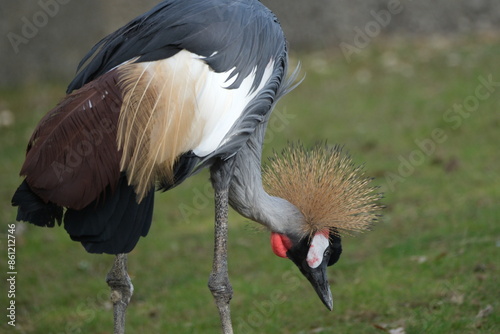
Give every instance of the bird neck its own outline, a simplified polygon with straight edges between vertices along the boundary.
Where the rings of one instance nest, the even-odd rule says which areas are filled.
[[[296,206],[284,199],[269,195],[264,189],[262,184],[261,167],[261,159],[262,147],[267,121],[257,126],[255,131],[235,157],[235,165],[229,193],[229,202],[232,207],[243,216],[259,223],[269,228],[272,232],[283,233],[290,235],[301,235],[303,231],[304,218]]]

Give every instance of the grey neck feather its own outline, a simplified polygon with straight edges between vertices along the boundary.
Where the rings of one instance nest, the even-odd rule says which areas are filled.
[[[235,158],[235,165],[229,193],[229,202],[232,207],[243,216],[266,226],[272,231],[280,233],[291,234],[298,236],[302,234],[302,227],[304,223],[304,217],[294,205],[284,199],[269,195],[263,188],[262,184],[261,169],[261,159],[262,145],[266,128],[267,122],[258,125],[254,132],[243,147],[238,153]]]

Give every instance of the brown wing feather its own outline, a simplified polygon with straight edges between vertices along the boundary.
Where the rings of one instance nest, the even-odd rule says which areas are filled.
[[[107,186],[113,187],[117,184],[120,174],[119,163],[122,155],[118,150],[116,142],[117,125],[122,101],[121,93],[117,85],[117,71],[112,71],[95,80],[69,95],[42,119],[35,130],[29,142],[26,158],[20,174],[25,176],[30,188],[45,201],[74,209],[82,209],[100,196]]]

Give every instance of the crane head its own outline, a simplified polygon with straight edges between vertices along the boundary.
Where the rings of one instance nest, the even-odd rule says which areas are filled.
[[[301,218],[288,221],[280,226],[281,231],[271,231],[271,242],[273,251],[279,256],[291,259],[312,285],[323,303],[331,310],[334,305],[327,277],[327,267],[337,262],[342,252],[340,235],[350,234],[351,231],[366,231],[379,217],[378,211],[383,207],[377,203],[381,196],[370,183],[372,179],[365,177],[362,167],[356,166],[348,155],[343,154],[341,146],[329,147],[325,145],[318,145],[308,151],[301,144],[288,146],[279,157],[276,153],[263,173],[263,179],[270,194],[285,200],[295,206]]]
[[[342,252],[341,239],[336,233],[332,233],[328,230],[323,230],[310,237],[304,237],[300,239],[291,238],[284,234],[276,233],[271,233],[271,240],[272,248],[275,254],[281,257],[288,258],[295,263],[301,272],[309,281],[323,303],[329,310],[333,310],[333,300],[327,276],[327,267],[336,263],[339,259]]]

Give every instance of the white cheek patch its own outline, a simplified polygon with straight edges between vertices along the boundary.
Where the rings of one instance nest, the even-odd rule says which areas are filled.
[[[325,251],[329,246],[329,241],[328,236],[322,233],[317,233],[313,238],[307,256],[306,260],[309,266],[314,269],[318,267],[321,263],[323,259],[323,255]]]

